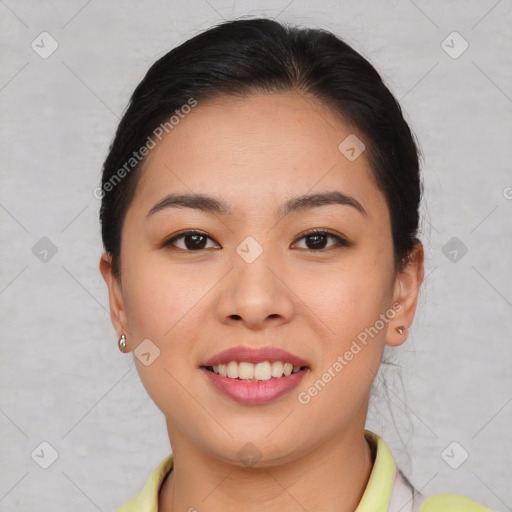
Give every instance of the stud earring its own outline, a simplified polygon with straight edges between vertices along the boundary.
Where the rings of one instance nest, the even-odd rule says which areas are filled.
[[[120,338],[118,342],[118,346],[121,352],[125,353],[128,351],[126,337],[124,333],[123,333]]]
[[[394,329],[398,332],[398,333],[402,335],[405,331],[406,327],[404,326],[399,326]]]

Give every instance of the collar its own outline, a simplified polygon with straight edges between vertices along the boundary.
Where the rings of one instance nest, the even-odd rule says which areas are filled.
[[[422,495],[415,496],[413,489],[406,481],[402,474],[396,466],[392,455],[390,451],[382,438],[371,431],[366,429],[364,433],[365,437],[376,449],[376,454],[373,467],[367,485],[360,502],[355,512],[416,512],[423,499]]]
[[[396,511],[409,512],[404,508],[395,508],[395,503],[401,498],[408,493],[412,495],[412,491],[407,486],[397,469],[391,453],[381,437],[369,430],[365,430],[364,434],[367,440],[374,446],[376,454],[373,466],[365,491],[355,512],[392,512]],[[162,483],[164,479],[173,468],[173,458],[172,453],[160,462],[147,481],[143,489],[137,496],[124,506],[117,510],[117,512],[139,512],[143,510],[147,512],[158,512],[158,494]]]

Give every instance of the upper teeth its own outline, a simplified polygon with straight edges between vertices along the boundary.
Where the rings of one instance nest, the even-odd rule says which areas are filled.
[[[294,366],[290,363],[283,363],[280,361],[275,361],[271,363],[267,361],[255,364],[248,362],[243,362],[231,361],[226,364],[221,364],[212,367],[214,372],[224,377],[244,379],[253,379],[262,381],[269,380],[273,377],[278,379],[284,375],[288,376],[292,373],[296,373],[301,370],[299,366]]]

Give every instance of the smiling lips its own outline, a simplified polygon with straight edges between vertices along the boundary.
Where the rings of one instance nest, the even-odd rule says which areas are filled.
[[[263,404],[278,398],[297,386],[309,369],[308,362],[296,356],[276,347],[265,347],[255,348],[247,346],[240,346],[225,350],[214,356],[201,365],[201,369],[206,373],[210,381],[216,388],[236,401],[246,404]]]

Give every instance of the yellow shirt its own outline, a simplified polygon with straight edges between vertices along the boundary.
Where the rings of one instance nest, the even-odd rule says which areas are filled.
[[[420,494],[413,492],[396,466],[390,451],[382,439],[377,434],[365,429],[365,436],[376,448],[376,455],[371,474],[361,500],[355,512],[492,512],[491,510],[463,496],[452,494],[439,494],[426,498]],[[172,470],[173,464],[172,453],[160,463],[150,476],[141,492],[123,507],[119,508],[116,512],[158,512],[158,496],[161,484],[168,473]]]

